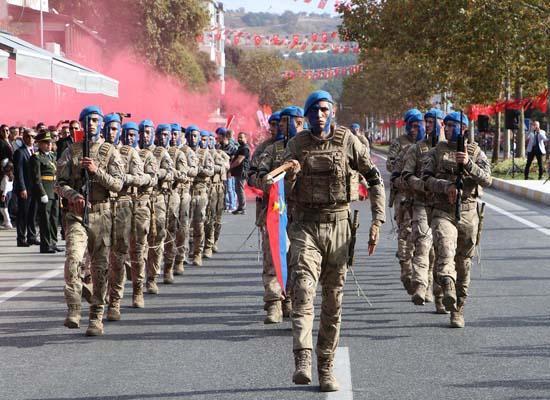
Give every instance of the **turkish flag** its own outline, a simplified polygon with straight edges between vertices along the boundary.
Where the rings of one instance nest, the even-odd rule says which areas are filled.
[[[318,6],[319,9],[324,9],[326,6],[328,2],[328,0],[320,0]]]
[[[257,35],[255,35],[254,38],[254,42],[256,46],[260,46],[260,45],[262,41],[262,40],[261,36]]]
[[[321,36],[323,44],[324,42],[325,44],[328,40],[328,34],[325,32],[323,32]]]

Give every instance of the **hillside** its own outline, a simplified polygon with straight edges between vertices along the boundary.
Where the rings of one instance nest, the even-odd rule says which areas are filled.
[[[225,15],[225,23],[227,28],[232,29],[241,29],[244,31],[253,33],[286,35],[295,33],[300,34],[309,34],[313,32],[324,32],[337,31],[341,20],[339,17],[332,17],[328,14],[300,13],[295,13],[288,11],[280,15],[272,13],[263,12],[255,13],[247,13],[241,9],[234,11],[227,11]]]

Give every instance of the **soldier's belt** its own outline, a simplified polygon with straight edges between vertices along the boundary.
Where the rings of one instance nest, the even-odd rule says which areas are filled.
[[[314,222],[323,223],[334,222],[349,219],[349,210],[340,210],[336,211],[319,213],[319,212],[299,210],[295,210],[292,215],[293,220],[297,221],[308,222]]]
[[[55,181],[56,179],[56,177],[54,176],[41,176],[40,179],[44,181]]]
[[[455,205],[453,204],[444,204],[440,203],[434,205],[434,208],[437,209],[450,213],[454,214],[455,210]],[[477,202],[473,201],[474,202],[468,202],[466,203],[462,202],[460,207],[461,211],[470,211],[477,208],[476,207]]]
[[[103,211],[110,210],[111,206],[110,201],[108,200],[102,200],[104,201],[92,202],[90,207],[89,210],[90,213],[102,212]]]

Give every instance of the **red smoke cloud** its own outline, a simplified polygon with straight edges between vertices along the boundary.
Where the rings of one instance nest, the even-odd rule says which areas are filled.
[[[93,104],[100,105],[105,113],[115,111],[132,113],[132,120],[137,121],[147,118],[159,123],[179,122],[185,126],[192,123],[207,129],[214,129],[216,125],[207,123],[208,118],[219,106],[219,82],[214,82],[201,92],[191,92],[173,79],[157,72],[142,61],[137,60],[128,50],[117,54],[107,67],[100,72],[119,81],[119,98],[78,93],[73,89],[57,85],[49,81],[19,76],[11,73],[15,70],[15,63],[10,59],[10,78],[0,82],[0,95],[3,100],[0,115],[0,123],[32,125],[40,121],[52,124],[65,119],[75,119],[83,107]],[[257,131],[256,112],[259,108],[257,96],[250,94],[236,81],[231,79],[226,82],[226,95],[222,100],[222,108],[226,114],[237,114],[233,129],[251,132]]]

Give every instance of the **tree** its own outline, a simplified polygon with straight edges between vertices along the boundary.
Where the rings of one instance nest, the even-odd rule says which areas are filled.
[[[107,39],[109,50],[131,46],[141,58],[164,72],[176,75],[181,81],[189,81],[190,87],[197,88],[207,81],[207,77],[212,78],[212,66],[201,60],[205,56],[198,53],[196,37],[203,32],[209,21],[208,11],[200,0],[122,0],[112,1],[74,0],[69,2],[64,0],[51,0],[50,4],[60,12],[69,14],[83,20],[85,24],[99,31]]]
[[[269,105],[275,110],[293,104],[301,105],[313,87],[311,83],[304,79],[283,79],[282,72],[286,70],[301,70],[300,66],[296,61],[284,60],[277,53],[261,50],[254,50],[244,54],[236,68],[237,72],[236,75],[239,81],[251,92],[257,94],[261,105]]]

